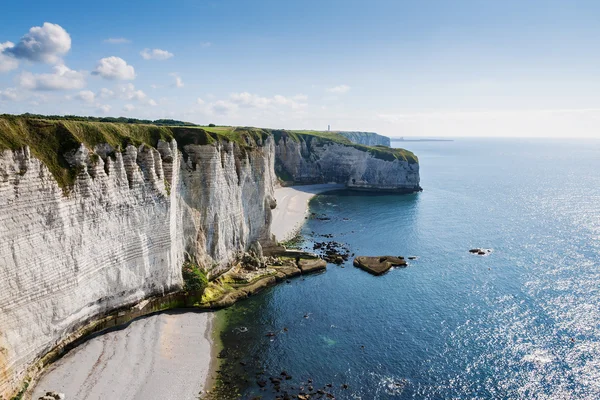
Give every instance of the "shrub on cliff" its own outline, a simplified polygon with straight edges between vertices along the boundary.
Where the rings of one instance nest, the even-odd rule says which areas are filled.
[[[187,292],[202,293],[208,284],[208,280],[205,272],[200,269],[196,263],[188,261],[183,264],[182,268],[182,272],[184,283],[184,290]]]

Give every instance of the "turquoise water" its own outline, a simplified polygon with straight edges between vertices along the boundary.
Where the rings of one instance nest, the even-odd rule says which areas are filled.
[[[350,260],[342,267],[329,265],[326,273],[296,279],[264,292],[225,311],[230,324],[222,335],[232,364],[245,365],[229,372],[246,399],[261,394],[265,399],[277,396],[269,385],[263,392],[256,384],[261,369],[270,377],[284,370],[293,378],[282,383],[282,392],[313,378],[315,389],[329,383],[336,398],[384,399],[473,399],[600,399],[600,141],[538,140],[465,140],[403,144],[420,157],[423,193],[401,196],[374,196],[351,194],[320,195],[311,201],[311,211],[328,215],[332,220],[308,220],[303,230],[306,246],[312,249],[312,240],[331,240],[345,243],[358,255],[390,255],[418,256],[406,269],[394,269],[378,278],[353,267]],[[474,256],[467,252],[473,246],[494,249],[488,257]],[[334,239],[313,236],[333,233]],[[274,337],[264,336],[271,331],[278,334]]]

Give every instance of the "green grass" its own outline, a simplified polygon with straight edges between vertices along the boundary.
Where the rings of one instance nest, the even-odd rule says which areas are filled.
[[[288,138],[295,141],[305,141],[309,149],[313,146],[321,146],[329,142],[339,143],[347,146],[351,146],[357,149],[368,152],[376,158],[388,161],[392,161],[396,160],[405,161],[409,163],[418,163],[418,159],[416,155],[408,150],[397,148],[391,148],[384,146],[367,146],[353,143],[345,137],[335,132],[325,131],[295,130],[297,131],[273,131],[274,136],[277,143],[284,137]]]
[[[0,150],[16,150],[28,146],[33,156],[42,161],[48,168],[66,195],[74,183],[78,171],[70,166],[63,155],[78,148],[82,143],[91,149],[96,145],[107,143],[120,152],[129,145],[156,147],[159,140],[169,141],[176,138],[179,149],[185,154],[184,147],[189,144],[206,145],[222,142],[236,142],[242,152],[251,151],[261,145],[271,134],[277,143],[284,138],[296,141],[304,141],[309,151],[315,147],[320,147],[333,142],[356,148],[370,153],[377,158],[390,161],[397,159],[411,163],[417,163],[418,159],[413,153],[403,149],[393,149],[382,146],[370,147],[352,143],[346,138],[334,132],[316,131],[291,131],[244,127],[217,126],[213,127],[187,126],[160,126],[156,124],[97,122],[87,117],[76,117],[70,116],[62,120],[54,116],[45,119],[41,116],[0,115]]]
[[[23,385],[20,391],[14,396],[13,396],[11,400],[22,400],[30,384],[29,379],[27,379],[23,384]]]
[[[123,149],[130,144],[137,146],[144,144],[155,147],[160,139],[168,141],[174,138],[170,128],[152,125],[107,123],[95,122],[48,120],[10,116],[1,116],[0,121],[0,150],[17,150],[29,145],[32,154],[46,165],[65,192],[73,185],[77,171],[69,165],[65,158],[64,154],[79,147],[82,142],[89,148],[93,148],[96,144],[108,143],[116,149]]]
[[[182,273],[184,284],[184,289],[186,292],[197,293],[203,293],[208,285],[208,280],[205,272],[199,268],[199,266],[194,262],[188,261],[183,264],[182,269]]]

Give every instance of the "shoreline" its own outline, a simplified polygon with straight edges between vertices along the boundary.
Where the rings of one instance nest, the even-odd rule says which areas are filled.
[[[279,242],[290,240],[301,228],[304,223],[306,215],[308,211],[308,202],[316,195],[330,191],[344,189],[347,185],[339,184],[316,184],[312,185],[304,185],[281,187],[275,189],[275,198],[277,202],[277,206],[272,212],[272,217],[271,231]]]
[[[223,323],[217,323],[215,309],[196,310],[186,307],[185,301],[169,299],[172,295],[168,295],[156,299],[160,303],[174,301],[165,308],[162,304],[157,308],[153,303],[150,313],[138,312],[131,313],[124,321],[114,321],[99,329],[82,329],[75,340],[69,340],[64,344],[67,350],[63,355],[59,348],[47,366],[40,371],[26,392],[32,399],[51,391],[65,393],[68,398],[85,398],[89,395],[114,391],[126,394],[128,389],[124,383],[120,386],[113,380],[99,376],[93,370],[118,370],[125,361],[103,356],[107,349],[97,343],[109,339],[117,345],[131,336],[134,342],[143,342],[152,343],[140,354],[131,358],[137,360],[136,365],[146,363],[139,361],[147,354],[151,354],[161,342],[161,332],[154,327],[149,338],[144,337],[144,332],[133,332],[138,325],[146,325],[148,321],[169,318],[176,319],[175,324],[182,327],[181,322],[201,315],[204,320],[203,326],[196,325],[181,329],[178,333],[189,334],[189,329],[198,328],[202,330],[200,347],[207,349],[201,357],[196,357],[192,363],[188,364],[179,360],[178,365],[184,370],[192,370],[199,385],[195,385],[194,396],[210,396],[217,385],[218,373],[221,361],[218,356],[223,347],[220,336]],[[273,210],[272,232],[279,241],[291,238],[302,228],[309,209],[308,203],[315,195],[336,190],[345,189],[346,185],[334,184],[316,184],[275,188],[275,196],[278,207]],[[166,389],[157,384],[154,388],[153,383],[159,380],[149,375],[138,376],[137,382],[147,382],[148,386],[153,388],[152,395]],[[185,340],[179,340],[179,350],[186,349],[181,356],[189,355],[191,351],[186,346],[189,342]],[[140,389],[122,400],[136,400],[144,396]],[[131,355],[126,351],[115,351],[114,355]],[[103,348],[99,356],[92,350]],[[146,309],[147,299],[140,303]],[[87,394],[81,394],[87,388],[92,391]],[[173,387],[164,393],[173,394]],[[176,368],[171,368],[169,372],[176,372]],[[95,358],[90,369],[90,360]],[[129,348],[130,344],[126,343],[125,348]]]
[[[49,366],[36,381],[30,393],[34,399],[50,391],[65,393],[67,399],[109,398],[117,392],[121,400],[129,400],[176,395],[177,398],[195,398],[206,391],[213,362],[214,341],[211,334],[214,324],[214,313],[205,311],[200,312],[187,310],[168,310],[136,319],[121,328],[94,335]],[[163,385],[170,381],[172,385]],[[130,380],[133,375],[136,379]]]

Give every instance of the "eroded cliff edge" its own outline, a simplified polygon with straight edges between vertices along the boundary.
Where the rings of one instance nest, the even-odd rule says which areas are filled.
[[[293,180],[303,182],[311,179],[338,180],[355,187],[387,188],[395,184],[383,175],[401,174],[397,181],[403,191],[418,188],[418,163],[404,160],[376,158],[380,150],[363,148],[322,138],[318,142],[291,143],[286,132],[251,128],[207,129],[67,121],[52,121],[0,116],[0,303],[0,398],[8,399],[21,388],[22,382],[35,371],[40,360],[55,347],[69,341],[77,330],[113,311],[134,305],[145,299],[180,291],[183,285],[182,264],[191,258],[211,277],[226,271],[255,241],[268,246],[273,240],[270,232],[271,210],[275,205],[273,193],[277,178],[275,174],[275,157],[283,155],[281,163],[292,168]],[[353,176],[344,172],[350,165],[360,161],[363,169],[351,168]],[[287,156],[284,150],[299,154],[302,160]],[[324,157],[336,157],[338,161],[323,162]]]
[[[391,147],[391,141],[389,137],[378,134],[374,132],[347,131],[338,131],[339,134],[345,137],[351,141],[351,142],[368,146],[382,146]]]

